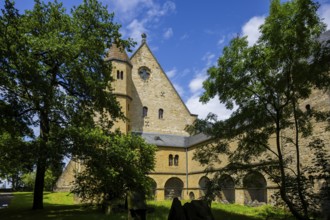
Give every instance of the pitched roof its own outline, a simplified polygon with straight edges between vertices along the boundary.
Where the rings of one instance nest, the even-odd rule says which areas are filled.
[[[146,36],[144,33],[142,36],[142,42],[141,44],[135,52],[131,55],[130,60],[134,59],[133,58],[143,46],[147,46],[146,47],[156,62],[160,68],[162,72],[163,73],[173,89],[181,101],[185,108],[191,116],[197,117],[198,115],[196,114],[192,114],[182,99],[178,92],[165,72],[155,56],[149,47],[146,41]]]
[[[109,50],[105,59],[107,61],[117,61],[124,62],[132,66],[132,65],[128,56],[126,52],[123,48],[117,46],[117,44],[112,44],[112,45]]]
[[[201,133],[193,136],[187,136],[173,135],[156,133],[140,132],[131,132],[133,133],[140,136],[144,138],[146,142],[150,144],[154,144],[158,146],[167,147],[188,148],[199,144],[203,142],[211,140],[211,137],[209,137]]]

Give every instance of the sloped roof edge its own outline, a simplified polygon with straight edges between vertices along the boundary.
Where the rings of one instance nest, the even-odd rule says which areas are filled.
[[[159,66],[161,70],[164,74],[166,78],[170,83],[170,84],[179,98],[182,103],[190,115],[193,116],[197,117],[199,115],[195,114],[192,114],[189,109],[188,109],[186,105],[177,91],[171,81],[166,74],[166,72],[165,72],[155,56],[154,55],[153,53],[146,42],[144,41],[143,41],[136,51],[131,55],[130,60],[132,60],[132,59],[143,46],[144,45],[145,45]]]

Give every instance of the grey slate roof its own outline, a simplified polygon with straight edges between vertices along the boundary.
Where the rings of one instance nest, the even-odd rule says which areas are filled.
[[[138,132],[133,132],[133,133],[141,136],[145,139],[147,143],[152,144],[154,144],[158,146],[170,147],[187,148],[203,142],[209,140],[210,140],[210,138],[203,134],[199,134],[194,136],[188,136],[170,135],[166,134]]]

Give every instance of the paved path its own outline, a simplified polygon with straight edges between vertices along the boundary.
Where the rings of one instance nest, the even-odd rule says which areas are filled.
[[[3,208],[8,207],[8,205],[10,202],[10,201],[13,197],[12,193],[0,193],[0,209]]]

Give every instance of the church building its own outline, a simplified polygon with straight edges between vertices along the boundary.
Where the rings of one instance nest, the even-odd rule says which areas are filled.
[[[197,116],[191,113],[188,109],[147,44],[145,33],[142,37],[142,43],[129,59],[125,51],[113,45],[109,50],[106,62],[112,62],[112,72],[114,80],[112,87],[125,115],[130,120],[126,122],[121,121],[116,123],[114,127],[119,129],[124,133],[134,133],[142,136],[148,143],[157,145],[158,149],[156,153],[156,163],[154,171],[148,174],[154,181],[155,200],[162,200],[177,197],[187,200],[200,198],[204,195],[207,183],[213,177],[205,173],[205,167],[201,166],[198,161],[192,160],[197,146],[210,142],[209,138],[202,134],[191,136],[185,131],[185,127],[193,123]],[[251,201],[255,201],[267,203],[271,202],[271,196],[277,188],[274,184],[268,181],[265,174],[255,172],[246,174],[239,184],[230,175],[223,175],[220,179],[223,183],[223,187],[218,199],[224,202],[245,204]],[[56,191],[69,191],[74,180],[74,172],[79,172],[80,164],[71,160],[56,184]],[[329,109],[329,95],[322,95],[323,99],[318,99],[319,93],[312,102],[323,106],[325,101]]]

